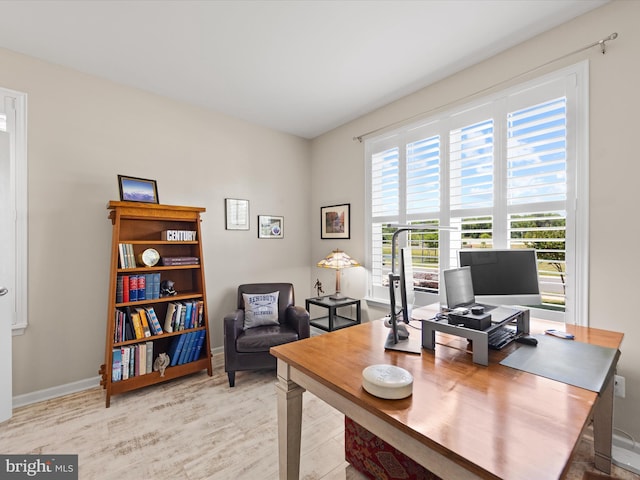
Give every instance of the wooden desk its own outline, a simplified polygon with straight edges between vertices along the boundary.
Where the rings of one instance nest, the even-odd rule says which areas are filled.
[[[512,480],[538,478],[550,479],[563,478],[584,428],[593,416],[597,467],[607,472],[610,468],[613,395],[613,382],[609,381],[599,401],[597,393],[499,365],[503,358],[519,346],[514,344],[499,352],[491,351],[489,367],[473,364],[465,339],[439,333],[435,353],[423,350],[419,355],[384,350],[384,345],[388,332],[380,320],[272,348],[270,352],[278,358],[278,412],[280,459],[280,479],[299,479],[302,392],[308,390],[443,479],[487,478]],[[413,395],[406,399],[389,401],[374,397],[363,390],[361,371],[372,364],[392,364],[407,369],[414,377]],[[567,326],[578,340],[618,349],[623,334],[590,328]],[[411,337],[420,342],[420,330],[411,330]],[[532,331],[536,332],[536,323],[532,321]]]

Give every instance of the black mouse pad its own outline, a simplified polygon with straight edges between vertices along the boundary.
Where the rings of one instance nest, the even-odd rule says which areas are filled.
[[[571,340],[567,340],[543,334],[534,336],[538,341],[538,346],[519,345],[518,349],[505,358],[500,364],[530,373],[596,392],[600,392],[611,369],[615,367],[619,353],[617,349],[609,348]]]

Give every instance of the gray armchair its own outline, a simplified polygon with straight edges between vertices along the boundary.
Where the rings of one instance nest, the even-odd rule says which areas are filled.
[[[310,337],[310,323],[309,314],[303,307],[295,306],[293,285],[289,283],[258,283],[239,285],[237,293],[237,309],[223,318],[225,371],[227,372],[230,388],[235,386],[235,371],[267,369],[276,369],[276,358],[269,353],[270,347]],[[264,325],[251,328],[245,328],[245,303],[243,294],[267,294],[279,291],[278,305],[277,324]]]

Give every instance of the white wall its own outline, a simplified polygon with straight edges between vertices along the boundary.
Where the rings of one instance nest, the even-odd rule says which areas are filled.
[[[202,227],[208,304],[213,346],[222,346],[222,316],[235,307],[237,284],[256,281],[289,281],[295,284],[297,304],[302,305],[310,292],[310,237],[308,224],[310,177],[310,148],[309,141],[247,123],[0,49],[0,86],[28,93],[29,229],[29,326],[23,336],[13,337],[13,394],[18,395],[95,377],[104,358],[111,231],[106,204],[119,198],[117,174],[157,179],[160,203],[206,207]],[[224,227],[224,201],[225,197],[250,199],[251,231],[226,231]],[[257,239],[257,214],[284,215],[284,240]]]
[[[312,230],[312,259],[321,259],[335,244],[363,262],[365,255],[365,241],[363,237],[364,197],[363,171],[364,165],[364,145],[352,140],[355,136],[445,105],[502,82],[596,41],[614,32],[620,33],[618,39],[608,44],[605,56],[597,47],[540,70],[538,74],[588,58],[590,62],[590,292],[590,326],[625,332],[618,373],[626,377],[626,398],[615,401],[615,424],[640,439],[640,348],[640,321],[633,302],[637,296],[640,259],[633,253],[640,223],[637,219],[637,180],[640,175],[637,144],[640,104],[640,64],[637,60],[640,49],[640,2],[615,1],[507,51],[502,54],[319,137],[312,142],[312,178],[320,178],[323,172],[340,171],[330,182],[313,182],[311,205],[312,211],[333,203],[352,203],[352,239],[340,242],[320,239],[319,226]],[[345,294],[362,296],[366,289],[366,275],[352,270],[344,272],[343,289]],[[387,312],[370,306],[366,316],[375,319]],[[623,313],[618,306],[620,300],[631,307]],[[330,281],[326,274],[321,281]]]

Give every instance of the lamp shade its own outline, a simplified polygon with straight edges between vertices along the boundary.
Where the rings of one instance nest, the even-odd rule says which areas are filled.
[[[316,264],[318,267],[336,269],[336,293],[329,297],[334,300],[339,300],[344,298],[340,292],[340,270],[346,268],[359,266],[359,263],[351,258],[348,254],[343,251],[338,249],[334,250],[322,260]]]
[[[340,269],[359,266],[359,263],[351,258],[346,252],[345,252],[338,249],[334,250],[322,260],[317,263],[317,266],[324,268]]]

